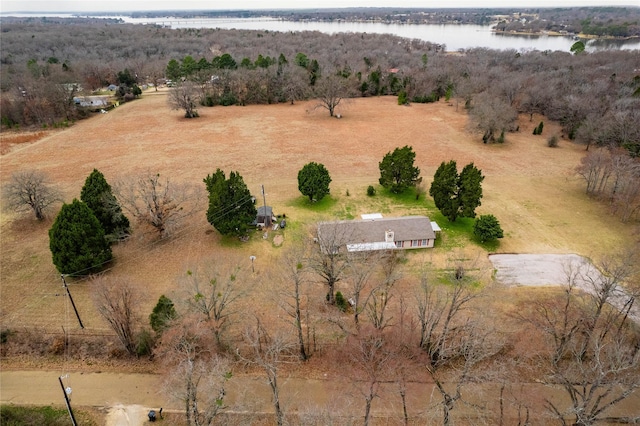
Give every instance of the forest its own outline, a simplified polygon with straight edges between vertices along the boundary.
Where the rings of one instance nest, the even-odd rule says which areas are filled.
[[[139,87],[157,86],[171,80],[183,79],[191,84],[197,104],[202,106],[264,104],[329,97],[329,104],[341,98],[389,95],[399,96],[401,103],[430,102],[444,98],[469,111],[472,127],[481,134],[484,142],[502,141],[514,130],[517,114],[540,114],[563,125],[563,137],[585,145],[621,149],[634,159],[640,154],[640,59],[634,51],[566,52],[523,52],[476,49],[450,54],[431,43],[388,35],[304,32],[282,33],[263,31],[207,29],[173,29],[122,24],[113,20],[44,18],[12,19],[2,24],[1,117],[3,127],[50,127],[65,126],[92,113],[76,105],[73,97],[103,92],[112,83],[120,89],[113,93],[122,101],[132,100],[141,94]],[[636,209],[624,218],[637,216]]]

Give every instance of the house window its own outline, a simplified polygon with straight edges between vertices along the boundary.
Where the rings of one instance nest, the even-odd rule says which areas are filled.
[[[420,245],[421,241],[419,240],[412,240],[411,243],[411,247],[420,247]]]
[[[427,246],[428,244],[427,245],[427,241],[428,240],[424,239],[422,241],[422,246]]]
[[[403,247],[403,243],[402,241],[398,241],[395,243],[397,248],[401,248]]]

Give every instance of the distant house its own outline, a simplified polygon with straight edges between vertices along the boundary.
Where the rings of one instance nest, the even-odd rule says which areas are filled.
[[[94,109],[100,109],[108,107],[108,96],[81,96],[79,97],[74,97],[73,99],[75,104],[79,106]]]
[[[261,206],[257,208],[257,215],[254,224],[261,227],[271,227],[274,221],[277,221],[277,218],[273,215],[272,206]]]
[[[323,245],[322,250],[339,250],[344,247],[349,252],[386,250],[397,249],[433,248],[436,237],[431,221],[425,216],[407,216],[392,218],[378,218],[358,220],[326,222],[318,223],[318,242]]]

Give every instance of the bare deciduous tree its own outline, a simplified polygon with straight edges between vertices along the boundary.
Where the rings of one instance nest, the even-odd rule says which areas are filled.
[[[55,203],[62,201],[60,191],[49,183],[50,179],[45,173],[39,171],[32,170],[14,173],[11,181],[3,187],[4,208],[11,211],[22,212],[33,211],[37,220],[43,220],[46,215],[47,209]]]
[[[228,361],[220,356],[215,355],[208,359],[182,360],[177,366],[172,368],[168,377],[165,382],[165,387],[169,395],[184,404],[187,415],[187,424],[197,426],[213,424],[215,418],[225,410],[224,402],[226,382],[231,378],[230,367]]]
[[[136,310],[141,301],[141,295],[136,292],[134,284],[126,278],[111,278],[104,276],[95,277],[91,284],[93,288],[92,296],[95,305],[102,316],[109,324],[126,350],[131,355],[136,355],[136,336],[135,332],[138,321]]]
[[[188,316],[177,322],[163,334],[162,342],[158,352],[168,370],[164,385],[165,392],[174,399],[184,403],[187,425],[192,426],[211,425],[215,419],[225,408],[224,403],[226,382],[231,378],[229,361],[215,354],[211,354],[210,349],[211,344],[208,326],[202,319],[192,316]]]
[[[345,227],[340,226],[334,227],[326,226],[328,227],[320,227],[316,237],[317,244],[312,248],[308,263],[309,265],[327,286],[327,302],[333,306],[335,303],[335,285],[342,279],[348,264],[346,250],[346,242],[349,241],[348,235],[350,231]]]
[[[200,188],[185,184],[177,184],[170,182],[169,178],[161,179],[159,174],[148,173],[140,177],[120,181],[115,185],[114,190],[124,209],[126,210],[140,222],[152,226],[159,234],[161,238],[167,237],[185,218],[197,212],[202,198]]]
[[[563,426],[567,424],[567,417],[573,418],[571,424],[585,426],[604,420],[609,410],[628,398],[640,387],[640,349],[638,345],[639,336],[636,324],[632,323],[633,298],[621,296],[621,285],[636,272],[634,263],[629,262],[633,257],[624,255],[612,261],[602,262],[598,271],[583,265],[566,265],[567,281],[562,296],[552,300],[537,303],[535,312],[524,319],[533,325],[545,338],[547,345],[541,352],[547,382],[559,385],[569,397],[569,405],[547,399],[547,407]]]
[[[245,332],[245,340],[249,347],[250,355],[244,356],[239,354],[242,359],[261,368],[265,372],[270,389],[272,393],[272,400],[276,418],[276,422],[278,426],[283,426],[285,423],[285,414],[280,397],[280,389],[278,381],[280,365],[283,361],[284,355],[295,347],[285,335],[280,333],[272,335],[269,334],[262,324],[260,320],[256,318],[257,322],[255,328],[248,328]]]
[[[237,313],[235,306],[238,300],[246,294],[244,283],[248,275],[238,266],[238,262],[231,259],[218,259],[211,261],[209,266],[200,266],[187,271],[185,275],[179,280],[184,302],[190,311],[203,315],[213,331],[216,343],[221,348],[223,344],[222,338],[225,331],[231,324],[233,316]]]
[[[399,280],[401,275],[400,266],[403,255],[395,251],[389,251],[384,253],[380,263],[382,270],[382,279],[380,284],[374,288],[368,300],[366,308],[367,315],[376,329],[382,330],[390,324],[392,317],[386,317],[387,308],[391,299],[393,298],[393,290],[395,283]]]
[[[307,360],[311,354],[310,347],[309,301],[309,297],[304,295],[304,289],[308,283],[309,278],[308,276],[309,272],[305,262],[305,254],[299,249],[294,248],[283,256],[281,263],[283,281],[287,283],[286,289],[282,291],[279,297],[280,306],[291,318],[297,334],[299,357],[302,361]],[[306,339],[302,323],[306,321]],[[306,318],[303,317],[303,310],[306,306]]]
[[[349,336],[345,349],[346,349],[352,370],[350,373],[353,378],[353,382],[365,400],[364,426],[369,425],[373,400],[379,396],[379,389],[384,380],[389,380],[389,374],[393,369],[390,364],[395,360],[392,352],[386,343],[385,338],[381,331],[375,329],[357,336]]]
[[[640,161],[628,155],[627,151],[620,149],[600,149],[589,151],[581,160],[581,165],[576,168],[576,172],[585,180],[587,194],[594,195],[609,201],[612,212],[626,222],[637,216],[640,211]]]
[[[317,101],[315,108],[323,108],[327,110],[332,118],[334,116],[336,108],[344,101],[354,95],[351,81],[343,77],[334,75],[330,75],[317,82],[314,91]]]
[[[517,117],[516,111],[504,101],[488,93],[482,93],[475,98],[473,107],[470,112],[474,126],[483,133],[483,140],[485,143],[495,141],[498,136],[501,132],[510,131]]]
[[[185,110],[185,118],[195,118],[199,116],[197,109],[198,88],[196,84],[190,81],[186,81],[182,82],[178,82],[175,87],[171,89],[168,99],[168,102],[171,108],[175,110]]]
[[[380,257],[370,252],[358,252],[350,254],[348,259],[347,272],[347,276],[346,280],[350,286],[350,290],[353,313],[354,324],[357,330],[360,327],[359,316],[364,310],[368,304],[370,298],[374,292],[370,287],[370,280],[375,270],[375,267]],[[367,293],[367,288],[370,291]]]
[[[427,281],[426,276],[422,280],[421,287],[417,302],[420,331],[420,345],[429,357],[427,370],[442,398],[441,404],[444,425],[451,424],[451,412],[462,398],[462,387],[474,379],[473,375],[478,364],[496,354],[500,346],[492,337],[491,329],[480,321],[478,314],[472,315],[467,312],[468,304],[479,296],[472,288],[473,279],[462,264],[457,264],[452,271],[449,286],[437,287]]]
[[[300,100],[307,99],[309,95],[308,77],[306,70],[297,66],[285,66],[281,75],[282,91],[282,96],[293,105],[295,101]]]

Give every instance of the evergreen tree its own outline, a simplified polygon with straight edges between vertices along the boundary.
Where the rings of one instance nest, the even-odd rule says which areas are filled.
[[[459,217],[475,217],[475,209],[481,205],[482,191],[481,184],[484,178],[479,170],[471,163],[465,166],[462,172],[458,175],[456,162],[452,159],[449,163],[442,162],[435,174],[429,193],[434,199],[436,206],[446,218],[453,222]]]
[[[180,64],[176,59],[171,59],[169,62],[165,71],[167,78],[174,81],[178,81],[181,76],[182,76],[182,72]]]
[[[503,238],[503,231],[497,219],[492,215],[482,215],[475,220],[473,232],[482,242],[493,240],[499,238]]]
[[[161,295],[157,303],[149,317],[151,327],[156,333],[160,334],[169,326],[169,322],[177,318],[177,313],[173,302],[164,295]]]
[[[310,162],[301,169],[298,174],[298,187],[301,193],[309,198],[310,202],[314,200],[319,201],[330,192],[329,186],[331,179],[329,173],[323,164],[312,162]]]
[[[481,205],[482,191],[481,183],[485,179],[480,170],[475,167],[473,163],[470,163],[465,166],[459,176],[458,183],[458,196],[460,208],[460,216],[465,217],[473,218],[476,216],[475,209]]]
[[[130,231],[130,224],[128,219],[123,213],[120,205],[113,194],[110,186],[101,172],[95,169],[87,178],[81,192],[81,201],[85,203],[93,212],[102,225],[107,241],[112,242],[129,235]]]
[[[458,189],[458,178],[456,161],[452,160],[447,163],[442,162],[435,174],[430,188],[429,193],[433,198],[436,206],[441,212],[446,217],[451,221],[455,221],[458,215],[459,210]]]
[[[400,193],[410,186],[415,186],[418,181],[420,173],[420,169],[414,166],[415,154],[411,146],[406,146],[402,148],[397,148],[392,152],[387,153],[379,164],[380,174],[379,183],[384,187],[389,189],[394,193]]]
[[[257,211],[253,203],[253,199],[241,175],[236,172],[231,172],[228,179],[226,179],[224,172],[217,168],[216,173],[207,176],[204,180],[209,196],[209,206],[207,212],[207,220],[223,235],[233,235],[242,236],[246,235],[250,225],[256,219]]]
[[[111,249],[105,238],[104,230],[92,210],[83,202],[74,199],[72,203],[63,205],[52,227],[49,231],[50,247],[54,264],[60,273],[72,275],[87,275],[101,270],[112,258]]]

